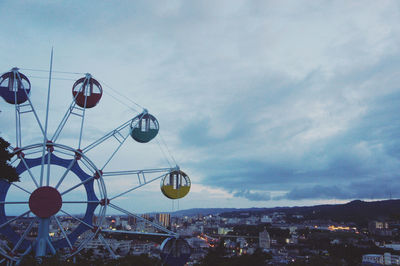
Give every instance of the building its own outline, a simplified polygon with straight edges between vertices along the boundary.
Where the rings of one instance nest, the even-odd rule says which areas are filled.
[[[165,227],[169,227],[171,223],[171,218],[169,213],[160,213],[156,215],[156,218],[159,224]]]
[[[381,247],[385,248],[389,248],[392,249],[396,251],[400,251],[400,243],[392,243],[390,244],[385,244]]]
[[[392,235],[392,231],[389,228],[389,226],[387,222],[375,221],[371,221],[373,222],[369,222],[368,227],[369,232],[374,235],[386,236],[390,236]]]
[[[142,214],[141,217],[147,220],[150,220],[150,215],[148,214]]]
[[[218,227],[218,234],[221,235],[225,235],[229,232],[233,230],[233,228],[231,227]]]
[[[267,215],[265,215],[261,217],[261,223],[272,223],[272,218]]]
[[[362,256],[362,265],[400,265],[400,256],[396,255],[391,255],[391,253],[384,253],[383,255],[377,254],[366,254]]]
[[[137,221],[136,222],[136,217],[130,216],[128,218],[128,224],[132,226],[133,225],[135,225]]]
[[[264,231],[260,232],[259,235],[259,247],[262,249],[270,249],[270,245],[271,243],[269,233],[268,233],[265,228]]]

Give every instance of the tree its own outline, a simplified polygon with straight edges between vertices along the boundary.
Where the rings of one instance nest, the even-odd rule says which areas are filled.
[[[0,138],[0,178],[3,179],[7,180],[9,182],[14,182],[19,181],[19,177],[16,171],[16,169],[9,164],[9,160],[11,159],[13,155],[8,151],[8,147],[11,145],[1,137]]]

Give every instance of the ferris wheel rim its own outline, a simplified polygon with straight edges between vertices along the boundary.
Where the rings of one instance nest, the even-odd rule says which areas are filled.
[[[85,217],[88,216],[92,219],[98,206],[100,206],[99,211],[99,215],[97,215],[96,224],[90,222],[87,229],[80,233],[78,231],[78,236],[91,229],[93,233],[91,236],[87,237],[75,248],[71,247],[71,253],[64,255],[67,258],[75,255],[81,251],[88,242],[96,236],[100,229],[100,226],[104,220],[106,212],[107,204],[103,205],[100,204],[100,199],[95,202],[86,201],[80,202],[87,206]],[[17,164],[17,171],[19,175],[31,169],[40,165],[39,160],[43,157],[41,156],[33,158],[25,158],[24,152],[34,149],[38,149],[49,144],[38,143],[20,147],[22,148],[16,147],[11,155],[18,157],[19,161]],[[99,173],[99,177],[97,179],[101,185],[99,188],[100,198],[107,198],[106,188],[101,172],[89,158],[80,151],[66,145],[52,143],[51,146],[70,152],[70,156],[74,156],[78,153],[80,156],[79,160],[85,160],[93,169],[94,173]],[[5,209],[5,204],[8,204],[8,200],[6,200],[9,188],[11,187],[12,182],[8,182],[8,186],[2,195],[4,199],[0,207],[4,213],[4,217],[0,217],[3,222],[2,225],[7,222],[7,217]],[[29,247],[23,253],[10,255],[1,248],[0,253],[4,256],[16,262],[24,256]],[[58,157],[49,151],[43,156],[50,157],[56,157],[64,161],[76,161],[76,158],[69,160]],[[64,236],[65,237],[51,242],[57,245],[63,241],[70,242],[69,238]],[[37,223],[38,215],[30,210],[22,215],[22,218],[27,213],[33,213],[35,217],[32,223]],[[53,217],[57,222],[57,213],[67,213],[61,210],[55,214],[48,217],[50,221]],[[67,235],[69,235],[75,232],[83,224],[81,220],[75,229]],[[57,165],[66,168],[66,166],[51,160],[51,165]],[[47,186],[44,184],[31,190],[31,194],[39,188],[43,188]],[[22,239],[22,235],[20,235],[10,228],[11,234],[15,234],[21,237],[20,240]],[[23,239],[23,242],[27,241],[32,244],[36,241]],[[4,183],[4,179],[0,183],[0,187],[7,186]],[[95,204],[91,211],[89,208],[89,204]],[[72,171],[79,179],[80,177],[75,171]],[[0,229],[6,228],[10,225],[7,224]],[[79,169],[84,172],[81,167],[76,164]],[[75,219],[77,218],[73,215],[68,215]],[[68,201],[63,201],[63,203],[72,203]],[[89,192],[85,189],[87,197]],[[29,160],[27,165],[25,160]],[[93,188],[94,190],[94,179],[93,181]],[[3,233],[1,234],[6,236],[8,235]],[[76,243],[77,239],[72,242]],[[28,232],[28,228],[24,233]],[[36,163],[31,163],[36,160]],[[62,227],[59,228],[63,231]],[[36,151],[38,154],[40,151]]]

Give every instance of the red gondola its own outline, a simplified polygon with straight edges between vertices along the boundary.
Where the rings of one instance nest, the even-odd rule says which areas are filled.
[[[93,78],[90,74],[86,74],[86,76],[77,80],[73,86],[72,93],[75,101],[77,105],[83,108],[91,108],[97,105],[100,100],[102,96],[103,90],[99,82]]]

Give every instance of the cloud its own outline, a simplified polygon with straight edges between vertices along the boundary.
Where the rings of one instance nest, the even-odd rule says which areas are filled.
[[[344,191],[344,188],[337,186],[326,186],[316,185],[318,186],[303,188],[296,188],[287,193],[284,197],[278,197],[281,198],[286,198],[291,200],[308,199],[335,199],[333,198],[342,199],[347,199],[352,198],[353,195],[349,195],[348,191]]]
[[[50,3],[39,5],[28,2],[2,1],[0,13],[5,22],[0,32],[9,39],[0,44],[4,56],[0,68],[5,71],[16,65],[21,67],[47,69],[50,46],[55,45],[54,69],[78,72],[90,72],[125,96],[123,101],[136,108],[128,98],[147,108],[160,120],[160,131],[183,170],[188,173],[194,183],[231,193],[237,198],[229,199],[234,204],[245,199],[266,200],[277,191],[287,191],[287,198],[337,198],[382,196],[379,189],[371,189],[377,181],[394,182],[400,167],[400,129],[397,115],[400,104],[399,48],[400,30],[397,26],[400,16],[399,3],[394,1],[359,3],[344,1],[319,3],[306,1],[288,4],[283,2],[205,1],[199,2],[175,1],[166,5],[149,1],[122,2],[118,4],[91,0],[76,8],[75,4]],[[85,141],[95,139],[130,118],[132,114],[125,105],[111,101],[106,92],[99,106],[89,111],[85,126]],[[117,171],[142,167],[162,161],[151,156],[149,146],[132,146],[119,152]],[[54,80],[51,102],[56,106],[51,111],[50,121],[60,119],[71,100],[71,81]],[[34,79],[40,73],[26,71],[32,81],[34,102],[42,119],[45,109],[44,98],[47,86],[46,79]],[[13,110],[2,106],[1,125],[13,124]],[[69,124],[60,141],[74,139],[78,132]],[[1,132],[11,140],[15,130],[9,126],[0,128]],[[35,135],[28,128],[24,135]],[[100,152],[95,157],[103,157],[106,152]]]
[[[383,61],[374,66],[362,68],[354,72],[330,80],[331,84],[314,77],[306,82],[307,86],[300,92],[294,92],[297,100],[289,96],[281,96],[279,106],[270,106],[269,119],[258,124],[250,121],[259,114],[252,114],[250,91],[247,105],[242,105],[241,113],[250,118],[243,121],[244,129],[251,129],[251,135],[244,136],[234,133],[234,127],[223,140],[203,139],[200,153],[209,159],[189,165],[204,173],[203,183],[233,191],[246,187],[249,190],[262,188],[269,191],[280,190],[289,190],[288,199],[307,198],[306,194],[311,198],[334,198],[347,199],[363,197],[377,197],[384,196],[377,190],[369,190],[364,186],[365,193],[350,185],[350,182],[363,182],[372,186],[381,177],[394,179],[400,169],[399,158],[399,142],[396,137],[400,132],[400,128],[397,123],[397,108],[400,104],[399,90],[391,83],[398,77],[392,77],[399,65]],[[187,134],[185,142],[190,142],[199,138],[210,130],[210,122],[198,133]],[[326,88],[312,97],[312,88],[317,85]],[[377,68],[385,70],[385,76],[380,72],[375,72]],[[336,82],[339,92],[330,92],[331,87],[334,91]],[[306,189],[300,188],[301,183],[306,185]],[[259,98],[265,97],[260,93]],[[208,147],[207,142],[213,145]],[[264,117],[267,113],[261,113]]]
[[[251,201],[267,201],[271,200],[271,196],[269,192],[255,192],[248,190],[241,190],[233,193],[233,196],[238,197],[246,198]]]
[[[301,200],[304,199],[372,199],[376,199],[396,197],[400,197],[400,192],[398,192],[400,187],[396,181],[398,177],[395,179],[379,179],[365,180],[348,184],[328,186],[323,185],[309,186],[299,188],[295,188],[284,195],[274,198],[277,199]]]

